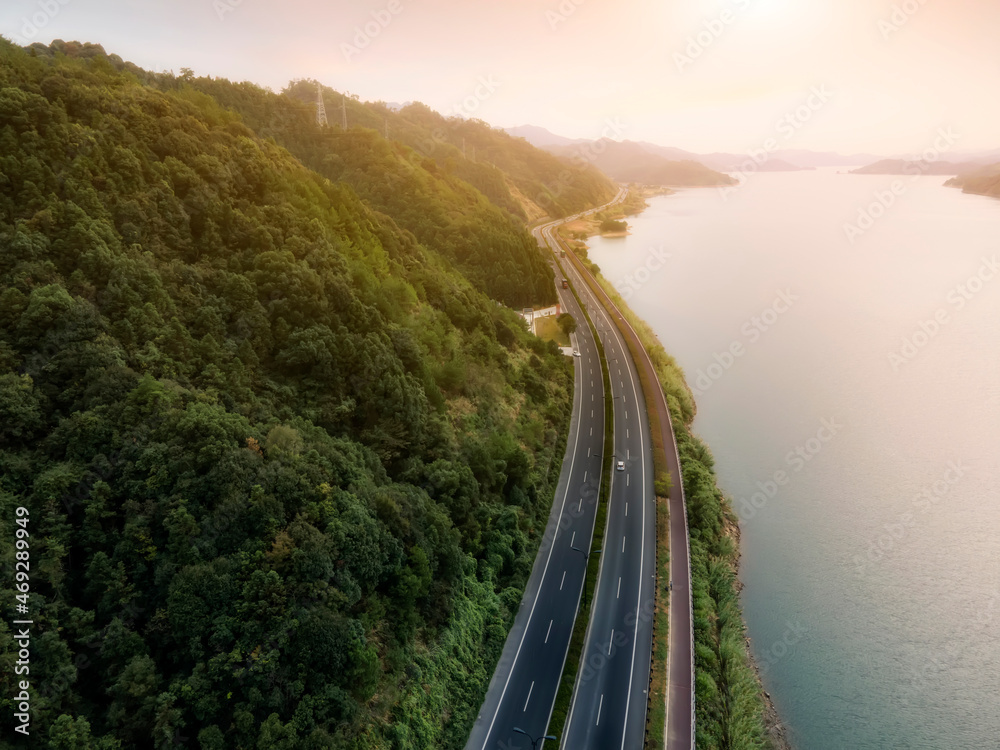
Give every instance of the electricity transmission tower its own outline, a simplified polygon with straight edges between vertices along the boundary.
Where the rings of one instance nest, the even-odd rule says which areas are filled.
[[[317,81],[316,108],[317,111],[316,116],[318,125],[323,126],[327,126],[328,122],[321,84]]]

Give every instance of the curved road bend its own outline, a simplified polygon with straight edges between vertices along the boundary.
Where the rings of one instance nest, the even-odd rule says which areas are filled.
[[[574,403],[566,452],[551,514],[522,601],[465,750],[509,750],[530,746],[528,739],[512,730],[517,727],[537,738],[546,733],[565,662],[584,581],[586,555],[573,549],[590,550],[601,478],[604,437],[604,385],[597,351],[589,326],[580,325],[574,337],[581,356],[575,359]],[[572,293],[557,288],[563,308],[582,323],[585,319]]]

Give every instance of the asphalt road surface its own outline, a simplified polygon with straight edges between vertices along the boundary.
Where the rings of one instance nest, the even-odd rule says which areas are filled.
[[[584,575],[594,527],[601,477],[604,436],[604,388],[599,357],[592,334],[571,291],[561,289],[557,270],[557,285],[563,310],[570,313],[580,324],[573,338],[581,356],[575,359],[574,405],[565,458],[550,517],[527,587],[479,715],[466,745],[467,750],[511,750],[532,745],[524,736],[513,731],[516,726],[536,738],[545,734],[562,674],[584,582]]]
[[[644,746],[655,591],[655,503],[652,456],[645,402],[636,367],[619,328],[594,297],[575,266],[565,268],[574,282],[603,341],[609,369],[614,410],[613,427],[615,462],[624,461],[624,468],[613,472],[599,577],[585,644],[584,657],[578,674],[562,747],[583,750],[639,749]]]

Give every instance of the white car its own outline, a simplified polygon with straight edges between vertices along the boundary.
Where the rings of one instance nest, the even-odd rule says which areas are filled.
[[[573,351],[573,356],[576,357],[581,357],[581,354],[578,349]]]
[[[625,462],[621,460],[620,459],[617,463],[616,467],[617,471],[624,471],[625,469]]]

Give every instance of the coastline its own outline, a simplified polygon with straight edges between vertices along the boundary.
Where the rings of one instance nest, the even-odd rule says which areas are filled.
[[[742,606],[738,603],[740,625],[746,661],[756,686],[756,696],[760,702],[759,716],[766,744],[772,750],[794,750],[788,735],[788,729],[782,720],[771,696],[764,686],[759,666],[753,655]],[[648,338],[641,343],[652,357],[651,345],[662,350],[670,366],[675,369],[694,409],[696,405],[693,394],[680,368],[666,352],[658,338],[646,321],[639,317],[613,289],[587,255],[588,245],[580,236],[583,227],[576,227],[576,233],[563,237],[566,241],[626,315],[638,323],[637,328],[643,331],[639,338]],[[720,499],[724,517],[722,536],[732,541],[733,552],[727,560],[733,574],[733,590],[737,598],[744,587],[739,575],[742,554],[740,546],[741,536],[737,517],[732,508],[730,500],[719,487],[714,467],[708,466],[714,488]],[[697,441],[690,429],[690,421],[681,414],[674,413],[673,417],[693,439]],[[599,222],[591,219],[587,238],[598,235],[609,237],[599,231]],[[629,215],[641,213],[648,205],[644,198],[654,196],[643,194],[641,208]],[[682,472],[687,461],[685,456],[682,460]],[[672,394],[664,387],[664,392],[669,398]],[[667,190],[664,194],[673,194],[674,190]],[[661,387],[664,379],[661,372]],[[626,232],[615,236],[625,236]],[[675,410],[673,403],[670,411]]]
[[[561,239],[574,249],[586,251],[586,240],[595,235],[610,239],[628,237],[631,233],[628,227],[619,231],[602,232],[600,228],[602,219],[623,220],[630,216],[638,215],[648,207],[647,198],[670,195],[677,191],[673,188],[658,186],[630,186],[629,195],[625,202],[612,207],[607,210],[593,213],[571,222],[561,225],[558,230]]]
[[[746,634],[744,641],[748,661],[754,673],[759,692],[764,704],[763,720],[769,744],[772,750],[796,750],[790,741],[788,727],[782,720],[771,695],[764,686],[761,672],[752,650],[752,639]],[[737,521],[727,532],[734,540],[737,552],[736,563],[737,573],[742,564],[741,530]],[[737,595],[741,594],[744,587],[742,580],[737,577],[736,585]],[[747,627],[745,619],[743,619],[744,633]],[[741,618],[743,617],[741,606]]]

